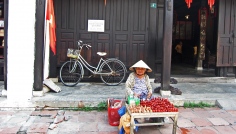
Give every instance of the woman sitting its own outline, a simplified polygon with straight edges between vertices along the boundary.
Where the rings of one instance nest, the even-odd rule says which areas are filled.
[[[152,85],[151,87],[149,76],[145,73],[148,72],[152,72],[152,71],[148,65],[144,62],[141,60],[139,61],[129,68],[132,72],[133,71],[129,76],[126,82],[126,99],[127,99],[129,95],[133,95],[134,97],[138,97],[138,98],[143,100],[144,99],[151,99],[152,95]]]
[[[133,71],[129,76],[126,82],[126,99],[127,99],[129,95],[134,95],[134,97],[137,97],[142,100],[148,100],[152,99],[152,85],[151,87],[149,76],[145,73],[148,72],[152,72],[152,71],[148,65],[144,62],[141,60],[139,61],[129,68],[129,70]],[[149,119],[153,122],[163,122],[164,120],[164,118],[162,117],[155,118],[156,117]],[[137,120],[139,122],[143,122],[144,120],[144,118]]]

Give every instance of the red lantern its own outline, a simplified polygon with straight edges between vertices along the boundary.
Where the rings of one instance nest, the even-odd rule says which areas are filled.
[[[208,0],[208,4],[210,7],[211,10],[213,5],[214,5],[215,1],[216,0]]]
[[[185,0],[186,3],[188,8],[190,8],[190,6],[192,2],[192,0]]]

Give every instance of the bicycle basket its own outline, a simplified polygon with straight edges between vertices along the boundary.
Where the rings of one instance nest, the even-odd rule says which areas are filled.
[[[79,50],[75,50],[75,49],[68,48],[67,53],[67,57],[72,58],[78,58],[79,52]]]

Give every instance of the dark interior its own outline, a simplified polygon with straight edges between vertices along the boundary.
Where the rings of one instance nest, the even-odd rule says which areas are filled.
[[[202,62],[203,70],[208,70],[207,73],[211,70],[209,74],[204,75],[214,75],[215,62],[216,54],[216,49],[217,43],[216,41],[217,37],[216,33],[217,29],[217,0],[215,3],[213,8],[211,8],[215,10],[210,10],[207,0],[193,0],[189,8],[184,0],[174,0],[173,32],[172,45],[172,67],[171,74],[176,75],[180,74],[181,75],[196,75],[199,71],[195,70],[197,58],[194,58],[194,50],[193,48],[196,44],[199,52],[200,37],[199,10],[204,8],[207,12],[206,35],[205,54],[205,58]],[[182,56],[181,61],[176,52],[175,47],[180,41],[183,43],[182,48]],[[202,72],[206,71],[200,71],[202,76]],[[190,71],[186,71],[187,68]]]

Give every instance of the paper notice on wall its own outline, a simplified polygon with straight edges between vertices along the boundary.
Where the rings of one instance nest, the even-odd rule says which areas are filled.
[[[88,32],[104,32],[105,21],[103,20],[88,20]]]

